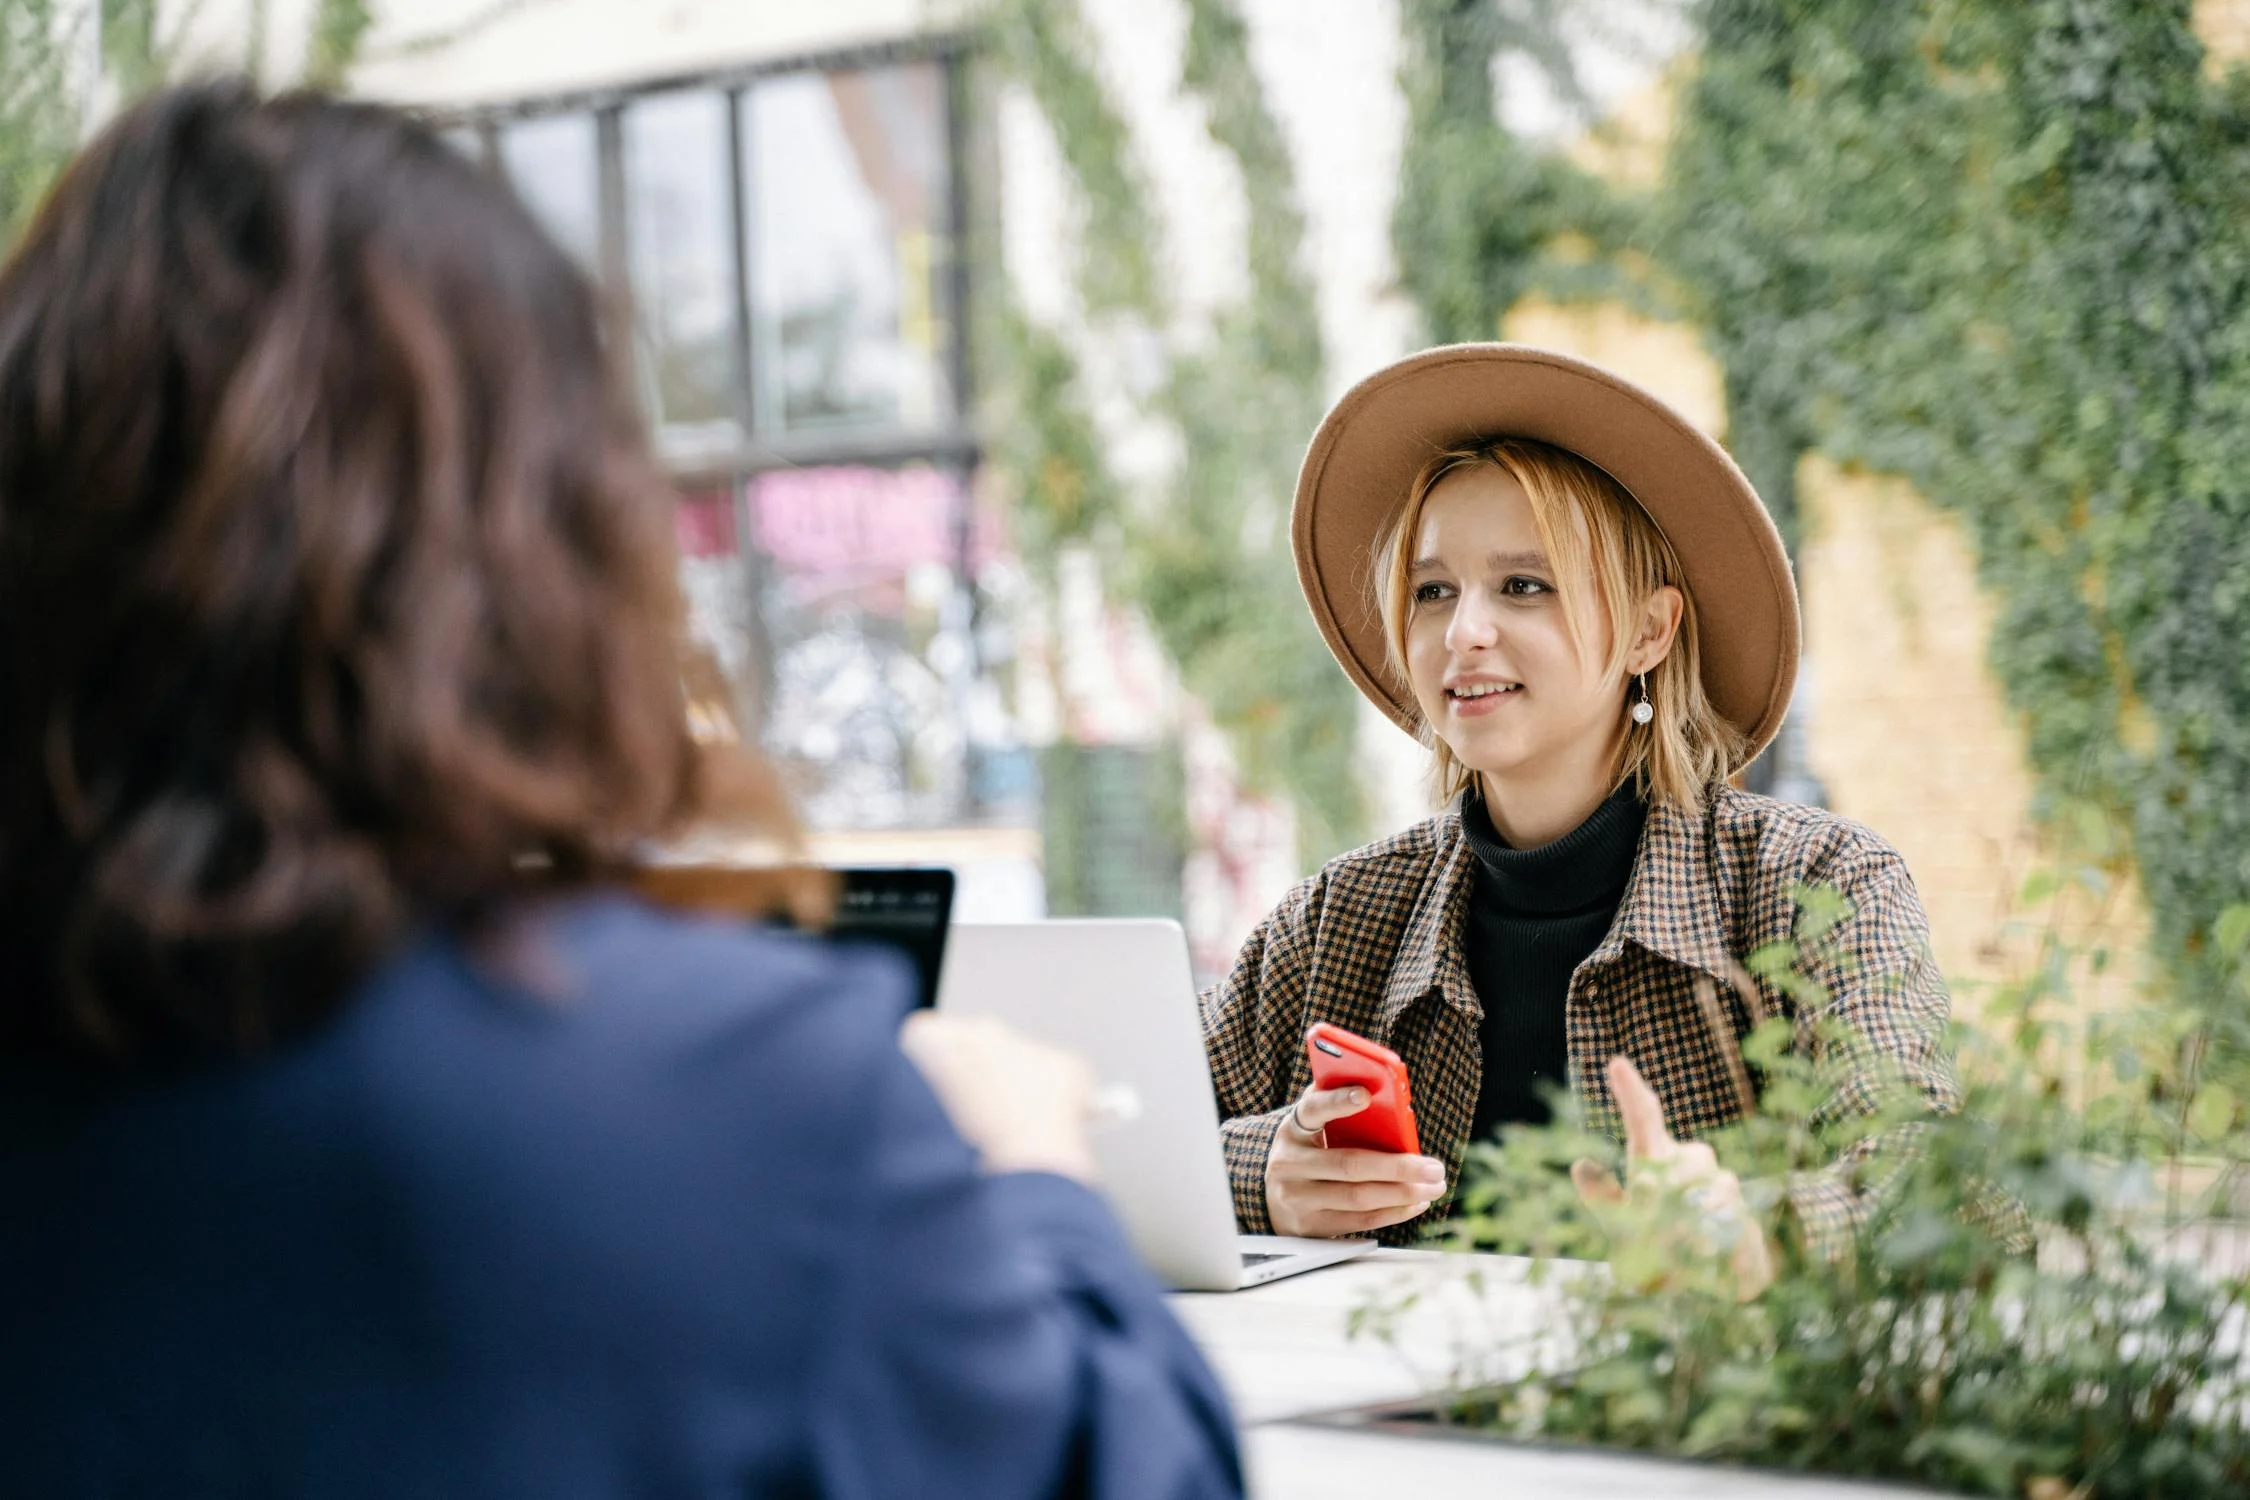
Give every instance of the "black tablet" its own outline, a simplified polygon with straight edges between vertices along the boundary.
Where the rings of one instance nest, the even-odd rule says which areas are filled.
[[[828,936],[835,941],[876,943],[896,949],[913,963],[920,986],[918,1004],[925,1008],[935,1004],[955,885],[954,872],[945,868],[905,867],[857,867],[838,869],[837,905]]]

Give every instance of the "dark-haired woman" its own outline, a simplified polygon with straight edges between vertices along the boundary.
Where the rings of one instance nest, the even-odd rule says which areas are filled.
[[[640,845],[713,808],[718,791],[684,730],[667,497],[607,364],[593,292],[516,204],[419,126],[378,109],[211,85],[157,96],[118,121],[68,172],[0,280],[0,1496],[1203,1496],[1240,1488],[1224,1403],[1084,1179],[1083,1068],[1001,1033],[928,1025],[898,1046],[905,976],[773,933],[665,917],[604,890]]]

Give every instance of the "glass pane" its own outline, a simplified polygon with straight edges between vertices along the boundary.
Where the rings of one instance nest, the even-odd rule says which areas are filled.
[[[809,822],[827,828],[933,824],[960,816],[970,789],[971,654],[957,580],[955,529],[965,498],[957,478],[913,465],[896,471],[843,467],[774,471],[751,482],[751,514],[768,584],[759,614],[774,654],[765,725],[766,748],[783,769]],[[991,552],[996,536],[979,535],[972,551]]]
[[[591,273],[598,272],[601,242],[596,127],[594,118],[587,114],[565,114],[508,124],[499,132],[499,154],[504,173],[522,200],[568,253]]]
[[[663,426],[732,429],[737,413],[734,391],[734,264],[724,95],[698,92],[651,97],[629,107],[622,116],[627,233],[642,375],[654,419]]]
[[[935,294],[950,248],[943,239],[948,189],[943,73],[934,63],[890,67],[784,76],[758,84],[748,93],[745,120],[752,213],[751,277],[759,425],[767,430],[854,426],[933,427],[950,415],[944,352],[950,339]]]
[[[756,658],[760,641],[752,614],[749,580],[736,525],[735,494],[730,485],[685,492],[679,498],[675,517],[680,556],[680,580],[687,607],[688,638],[684,676],[691,724],[699,740],[733,742],[741,740],[760,674]]]

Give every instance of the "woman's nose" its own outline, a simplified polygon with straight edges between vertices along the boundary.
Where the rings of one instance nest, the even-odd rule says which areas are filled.
[[[1459,599],[1448,623],[1445,639],[1448,650],[1457,653],[1491,646],[1497,638],[1496,622],[1490,608],[1474,593],[1467,593]]]

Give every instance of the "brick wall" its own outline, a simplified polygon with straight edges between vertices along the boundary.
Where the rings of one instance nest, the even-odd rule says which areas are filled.
[[[1930,913],[1934,949],[1966,1017],[1984,1010],[1994,985],[2028,973],[2048,932],[2080,951],[2106,945],[2121,957],[2097,978],[2081,965],[2075,979],[2086,1007],[2104,1009],[2130,1003],[2146,916],[2130,886],[2101,894],[2075,887],[2028,905],[2018,899],[2032,873],[2053,862],[2049,845],[2031,818],[2032,787],[2022,730],[1985,663],[1994,609],[1976,581],[1973,553],[1960,526],[1899,480],[1847,473],[1811,458],[1800,476],[1806,535],[1799,560],[1810,684],[1808,752],[1833,808],[1874,828],[1901,850]]]
[[[2193,22],[2195,29],[2207,48],[2209,63],[2214,71],[2234,66],[2250,56],[2250,0],[2193,0]]]

